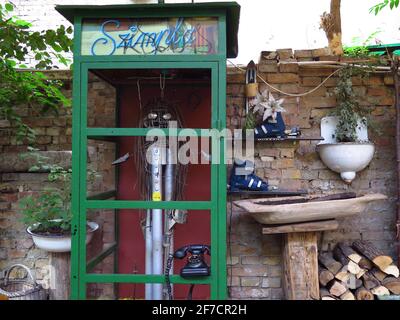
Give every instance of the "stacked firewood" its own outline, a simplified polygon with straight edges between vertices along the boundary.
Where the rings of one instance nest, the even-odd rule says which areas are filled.
[[[399,268],[393,264],[393,260],[390,256],[386,255],[368,242],[362,241],[356,241],[351,245],[347,245],[343,243],[338,243],[334,248],[332,252],[322,253],[319,256],[319,270],[320,296],[322,300],[370,300],[379,299],[379,296],[396,295],[400,295],[400,287]]]

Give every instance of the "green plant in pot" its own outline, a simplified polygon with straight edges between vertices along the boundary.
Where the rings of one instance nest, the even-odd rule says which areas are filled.
[[[337,105],[331,115],[321,120],[321,134],[325,140],[317,146],[317,150],[323,162],[333,171],[340,173],[342,179],[347,183],[351,183],[356,176],[356,172],[360,171],[367,167],[373,157],[375,149],[373,144],[368,139],[367,123],[370,125],[368,108],[361,106],[353,88],[352,79],[357,76],[361,77],[367,75],[367,69],[348,65],[339,71],[339,77],[337,85],[334,92],[337,100]]]
[[[34,161],[35,164],[30,168],[29,172],[48,172],[48,181],[58,186],[56,187],[46,188],[37,194],[27,196],[20,200],[19,204],[22,215],[22,220],[27,226],[27,232],[31,235],[36,246],[47,251],[54,252],[68,252],[71,248],[71,224],[72,220],[71,199],[71,186],[72,170],[56,164],[49,164],[49,157],[45,156],[35,148],[29,148],[29,152],[20,156],[27,161]],[[93,222],[88,222],[87,235],[87,243],[92,239],[93,232],[97,230],[99,226]],[[91,171],[89,175],[92,179],[97,175]]]

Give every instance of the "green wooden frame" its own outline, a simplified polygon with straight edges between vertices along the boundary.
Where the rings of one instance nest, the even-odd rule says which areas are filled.
[[[56,9],[69,18],[73,17],[74,25],[73,118],[73,182],[72,207],[74,215],[72,225],[71,278],[71,299],[86,299],[86,287],[88,283],[165,283],[164,275],[99,274],[87,273],[111,253],[115,255],[115,273],[118,263],[116,253],[118,249],[118,209],[174,209],[209,210],[211,215],[211,276],[202,279],[186,280],[177,275],[171,276],[171,282],[178,284],[210,284],[211,299],[225,299],[227,295],[226,240],[226,167],[223,160],[218,164],[211,164],[211,201],[177,201],[165,202],[108,200],[116,195],[116,190],[88,197],[86,191],[87,144],[89,139],[112,141],[116,136],[145,136],[149,129],[133,128],[112,128],[87,128],[87,96],[88,72],[92,69],[131,69],[149,68],[153,69],[184,68],[205,68],[211,70],[212,78],[211,84],[212,94],[212,116],[210,128],[221,130],[226,127],[226,116],[225,107],[226,103],[227,11],[220,8],[227,5],[232,7],[233,3],[227,3],[216,6],[176,6],[168,5],[162,6],[165,10],[155,12],[153,5],[138,11],[134,10],[137,6],[130,6],[130,10],[110,6],[107,16],[112,18],[135,17],[158,17],[183,16],[187,17],[206,16],[218,17],[219,37],[218,54],[206,56],[189,55],[137,56],[81,56],[81,24],[83,18],[102,16],[95,9],[87,11],[83,7],[72,10],[70,6],[61,6]],[[88,209],[114,209],[116,213],[116,242],[108,246],[96,257],[87,263],[86,258],[86,215]],[[211,135],[212,147],[219,151],[220,159],[224,159],[224,138]],[[180,10],[166,10],[170,7]],[[195,129],[195,133],[201,133],[199,129]]]

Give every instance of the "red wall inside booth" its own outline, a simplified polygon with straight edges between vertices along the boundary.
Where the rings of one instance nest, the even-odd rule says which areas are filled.
[[[138,210],[119,210],[119,249],[118,256],[119,274],[145,274],[145,242],[141,227],[141,221],[145,216],[145,212]],[[211,85],[169,85],[167,80],[165,98],[175,104],[182,114],[185,127],[190,128],[210,128],[211,122]],[[175,225],[175,250],[185,245],[192,244],[210,244],[210,211],[189,211],[187,223],[182,225]],[[189,165],[183,200],[204,201],[211,200],[211,174],[210,165]],[[120,127],[137,127],[139,112],[138,90],[136,85],[124,86],[120,88],[120,98],[119,117]],[[141,200],[137,183],[137,172],[133,156],[128,161],[119,166],[118,194],[117,200]],[[129,298],[144,299],[144,284],[119,284],[119,298]],[[151,99],[160,95],[160,89],[156,86],[146,86],[142,83],[141,90],[141,97],[143,106]],[[119,156],[134,152],[134,137],[121,137],[119,143]],[[208,299],[210,295],[209,286],[196,286],[193,295],[193,299]],[[185,299],[189,288],[187,285],[174,285],[174,299]],[[175,261],[174,274],[179,274],[180,268],[184,265],[184,261]]]

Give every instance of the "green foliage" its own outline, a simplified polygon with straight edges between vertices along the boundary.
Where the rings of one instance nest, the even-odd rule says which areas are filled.
[[[385,8],[388,6],[389,6],[390,10],[395,9],[393,8],[398,8],[400,3],[400,0],[384,0],[384,1],[377,4],[370,8],[369,12],[374,14],[377,15]]]
[[[36,149],[29,146],[28,152],[21,155],[22,160],[33,160],[34,164],[29,171],[32,172],[48,172],[48,181],[57,185],[58,187],[48,188],[36,195],[32,195],[22,198],[19,203],[20,209],[23,216],[22,221],[28,226],[34,226],[33,231],[41,233],[52,232],[63,232],[68,233],[71,229],[72,214],[71,207],[71,193],[72,169],[66,169],[56,164],[49,164],[49,158],[45,156]],[[94,181],[98,175],[94,170],[88,170],[88,181]]]
[[[18,69],[27,69],[23,62],[31,58],[34,62],[35,68],[45,70],[55,68],[54,60],[68,66],[69,61],[62,55],[71,51],[72,41],[67,35],[72,33],[72,28],[59,27],[57,30],[31,31],[31,24],[13,15],[14,5],[8,2],[4,5],[0,5],[0,103],[0,118],[9,120],[16,127],[18,141],[27,138],[29,142],[33,142],[35,137],[34,131],[22,121],[16,110],[18,106],[24,105],[38,108],[39,112],[44,113],[51,110],[55,112],[59,109],[60,105],[70,106],[70,100],[65,97],[61,91],[62,82],[48,79],[42,72],[30,71],[18,71]]]
[[[254,113],[252,112],[248,112],[246,115],[244,127],[245,130],[250,130],[255,128],[256,124],[256,117]]]
[[[366,77],[368,73],[365,68],[356,67],[349,65],[340,70],[339,75],[338,83],[335,89],[335,93],[337,101],[337,106],[332,114],[338,117],[338,124],[336,130],[336,137],[338,142],[357,142],[357,126],[361,123],[366,125],[369,117],[369,113],[367,108],[362,108],[359,103],[358,99],[354,92],[352,84],[352,77]]]
[[[358,58],[366,58],[370,56],[370,53],[368,47],[379,33],[381,33],[381,30],[377,30],[369,35],[365,40],[361,40],[361,38],[359,37],[353,37],[351,42],[351,46],[344,46],[344,55],[349,57]]]
[[[48,188],[36,195],[30,195],[20,200],[19,204],[23,217],[22,221],[28,226],[34,226],[33,231],[42,233],[54,231],[55,232],[70,232],[71,228],[72,215],[71,208],[71,186],[72,170],[64,168],[56,164],[48,164],[49,158],[42,155],[37,149],[29,148],[29,152],[21,155],[21,158],[25,160],[33,159],[35,163],[29,170],[31,172],[38,172],[45,171],[49,172],[47,181],[59,184],[57,188]]]

